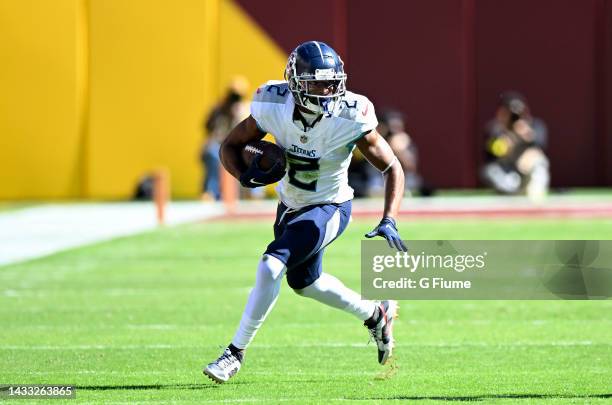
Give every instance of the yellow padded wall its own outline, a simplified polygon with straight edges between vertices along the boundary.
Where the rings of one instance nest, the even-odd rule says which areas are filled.
[[[203,138],[202,122],[214,104],[219,101],[232,77],[240,73],[250,80],[251,90],[268,79],[281,79],[286,56],[233,0],[52,0],[0,0],[0,87],[3,94],[0,98],[0,199],[50,198],[129,198],[141,174],[161,167],[169,169],[172,181],[172,192],[174,197],[194,197],[199,194],[202,171],[198,157]]]
[[[157,167],[169,167],[171,175],[173,196],[193,197],[198,195],[202,172],[197,155],[202,142],[202,121],[212,106],[220,99],[232,77],[237,74],[245,75],[255,87],[265,80],[281,77],[286,56],[247,15],[230,0],[183,0],[179,2],[140,0],[90,0],[90,101],[88,173],[88,196],[122,198],[128,196],[140,175]]]
[[[81,2],[76,0],[0,0],[0,199],[23,199],[77,197],[80,191],[81,173],[81,160],[79,121],[79,75],[77,71],[80,65],[77,36]]]
[[[206,35],[206,1],[198,0],[167,1],[163,0],[90,0],[89,29],[90,38],[89,105],[88,180],[87,195],[100,198],[125,198],[131,194],[139,177],[148,171],[160,167],[168,168],[171,176],[173,196],[196,196],[200,176],[198,152],[202,137],[201,124],[204,112],[210,106],[205,94],[205,79],[208,74]]]

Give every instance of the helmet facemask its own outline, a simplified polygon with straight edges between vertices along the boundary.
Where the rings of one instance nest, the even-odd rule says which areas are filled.
[[[347,76],[344,72],[342,63],[337,68],[317,69],[313,72],[305,71],[301,73],[297,73],[296,62],[296,55],[294,51],[289,58],[285,72],[285,78],[288,82],[288,86],[294,97],[295,103],[315,113],[322,114],[330,116],[339,104],[346,91],[346,82]],[[317,94],[313,89],[319,89],[323,86],[332,90],[327,94]]]

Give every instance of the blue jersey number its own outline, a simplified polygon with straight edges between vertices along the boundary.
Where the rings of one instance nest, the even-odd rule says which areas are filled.
[[[319,158],[314,158],[289,154],[288,153],[287,158],[289,166],[288,176],[290,184],[298,188],[308,191],[316,191],[316,187],[317,183],[319,166]],[[297,179],[295,175],[300,172],[301,181]],[[303,180],[312,178],[312,180],[308,182],[302,181]]]
[[[284,89],[282,92],[280,86],[274,85],[269,85],[267,89],[267,92],[271,92],[273,88],[274,89],[276,90],[276,94],[281,97],[285,97],[288,91],[288,89]]]

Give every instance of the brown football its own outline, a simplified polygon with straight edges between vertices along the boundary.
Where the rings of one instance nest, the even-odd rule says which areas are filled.
[[[286,161],[284,149],[275,144],[267,141],[261,140],[248,143],[244,148],[242,152],[242,157],[246,165],[249,166],[256,155],[262,155],[261,159],[259,162],[259,167],[261,170],[268,171],[278,162],[280,162],[283,169],[283,172],[286,167]]]

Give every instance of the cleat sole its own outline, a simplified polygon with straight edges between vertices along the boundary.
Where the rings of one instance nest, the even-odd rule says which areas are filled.
[[[226,381],[224,381],[218,378],[213,374],[208,372],[207,368],[202,371],[204,372],[202,373],[214,382],[218,384],[222,384]]]

